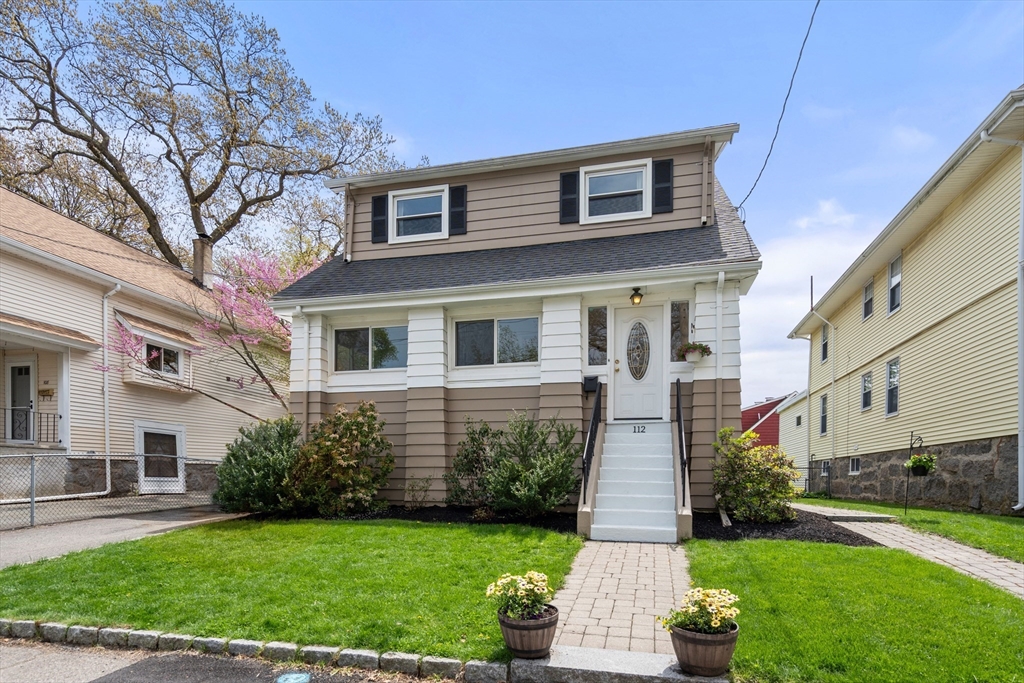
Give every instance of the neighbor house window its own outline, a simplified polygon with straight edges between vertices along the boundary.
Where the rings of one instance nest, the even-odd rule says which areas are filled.
[[[828,419],[828,397],[827,394],[820,397],[820,433],[823,434],[827,433]]]
[[[873,314],[873,279],[863,287],[863,306],[862,319],[867,319]]]
[[[829,331],[828,325],[823,324],[821,328],[821,362],[828,361]]]
[[[389,193],[390,210],[388,211],[389,225],[389,242],[394,243],[447,238],[449,227],[449,189],[448,185],[393,191]]]
[[[523,318],[495,319],[457,322],[455,326],[456,340],[456,366],[494,365],[496,359],[498,364],[538,362],[538,317]]]
[[[340,372],[398,368],[404,368],[407,364],[408,338],[408,326],[392,326],[390,327],[370,327],[335,330],[335,371]]]
[[[889,314],[897,311],[901,306],[901,284],[902,262],[902,254],[889,263],[889,287],[888,306]]]
[[[581,168],[583,193],[580,223],[584,224],[626,219],[649,218],[652,214],[651,180],[652,168],[652,159],[633,162],[606,164]]]
[[[155,344],[146,343],[146,362],[149,369],[159,373],[177,376],[181,376],[180,365],[180,351],[160,346]]]
[[[671,314],[671,328],[670,361],[681,361],[684,359],[680,355],[681,348],[688,343],[689,329],[689,315],[688,302],[685,301],[681,302],[671,302],[670,306]]]
[[[887,363],[886,380],[886,415],[896,414],[899,409],[899,359],[897,358]]]
[[[861,410],[866,410],[870,408],[872,403],[872,374],[869,372],[861,376]]]
[[[797,415],[795,421],[796,426],[798,427],[802,426],[802,415]]]
[[[588,307],[588,365],[595,366],[602,366],[607,364],[607,307]]]
[[[829,477],[831,472],[831,461],[823,461],[821,464],[821,473],[823,477]]]
[[[861,469],[861,463],[859,457],[851,457],[849,465],[849,474],[854,475],[860,474]]]

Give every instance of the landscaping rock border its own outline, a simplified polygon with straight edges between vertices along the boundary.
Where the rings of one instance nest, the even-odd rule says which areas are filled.
[[[37,639],[47,642],[113,648],[171,651],[193,650],[198,652],[244,657],[259,657],[276,662],[301,662],[308,664],[378,670],[428,678],[456,679],[464,672],[465,683],[507,683],[511,665],[497,662],[469,661],[464,666],[461,660],[394,652],[379,653],[375,651],[314,645],[299,646],[293,643],[201,637],[151,630],[137,630],[109,627],[105,628],[26,620],[0,619],[0,638]]]

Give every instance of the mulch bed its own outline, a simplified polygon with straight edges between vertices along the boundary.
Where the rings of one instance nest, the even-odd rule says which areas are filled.
[[[533,518],[527,519],[500,515],[496,515],[489,519],[478,519],[473,516],[474,508],[449,506],[444,507],[434,506],[424,507],[416,509],[393,505],[383,512],[373,513],[351,518],[355,519],[393,519],[424,522],[470,524],[521,524],[563,533],[576,533],[576,514],[552,512]]]
[[[837,525],[818,514],[797,510],[797,517],[796,521],[774,524],[740,522],[732,520],[732,527],[723,527],[718,513],[693,513],[693,538],[726,541],[753,539],[791,540],[842,544],[849,546],[877,546],[881,544]]]

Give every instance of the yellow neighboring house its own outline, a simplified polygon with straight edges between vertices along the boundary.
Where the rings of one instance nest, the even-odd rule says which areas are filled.
[[[227,379],[251,376],[229,349],[203,348],[195,325],[201,320],[196,310],[211,306],[207,292],[192,280],[192,275],[6,190],[0,189],[0,396],[4,400],[0,428],[0,454],[80,452],[141,454],[137,475],[138,492],[184,492],[184,466],[156,455],[221,458],[240,427],[254,419],[211,398],[205,393],[262,418],[281,416],[285,411],[264,387],[249,384],[243,390]],[[104,347],[121,327],[144,339],[146,367]]]
[[[1024,87],[1011,92],[843,274],[788,336],[810,340],[809,397],[782,414],[784,422],[800,412],[807,423],[802,434],[818,476],[829,469],[833,495],[872,500],[904,500],[911,434],[922,437],[925,451],[937,455],[937,469],[927,477],[910,477],[910,502],[1007,514],[1024,503],[1024,449],[1018,437],[1024,424],[1021,371],[1023,306],[1021,266],[1024,261],[1024,190],[1022,184],[1024,125]]]

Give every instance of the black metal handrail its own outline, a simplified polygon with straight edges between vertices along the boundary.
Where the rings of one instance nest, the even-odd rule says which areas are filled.
[[[30,408],[4,408],[0,413],[0,438],[19,442],[60,443],[60,432],[59,423],[61,416],[55,413],[43,413]]]
[[[686,506],[686,490],[685,481],[689,474],[689,464],[687,453],[683,423],[682,400],[682,388],[680,379],[675,379],[675,397],[676,401],[675,410],[675,417],[678,440],[680,447],[681,469],[681,475],[683,479],[682,494],[682,505]]]
[[[597,384],[596,395],[588,431],[583,458],[583,500],[586,501],[587,487],[595,449],[598,427],[601,421],[602,403],[602,393],[603,385],[599,381]]]

